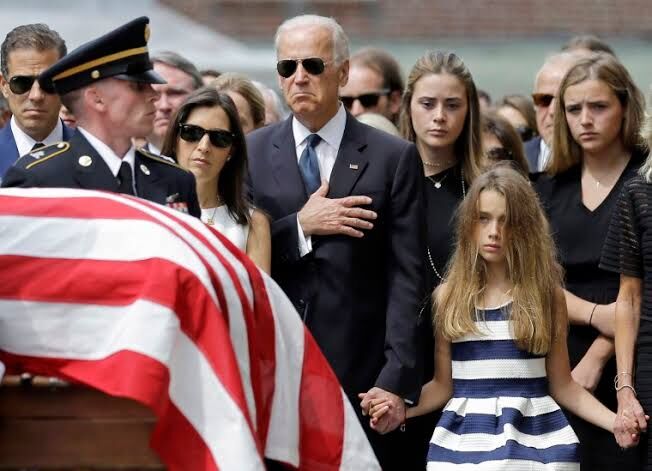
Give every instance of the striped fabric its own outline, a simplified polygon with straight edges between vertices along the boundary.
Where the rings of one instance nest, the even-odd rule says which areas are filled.
[[[326,470],[376,470],[380,468],[353,410],[321,352],[280,288],[223,236],[192,217],[140,199],[93,191],[53,189],[0,189],[0,358],[11,372],[27,371],[83,383],[109,394],[131,398],[151,408],[158,418],[151,444],[171,471],[264,470],[264,457],[287,463],[293,468]]]
[[[453,396],[446,406],[432,436],[428,456],[428,470],[480,470],[579,471],[578,440],[559,407],[548,394],[545,359],[519,349],[513,339],[509,318],[509,305],[492,309],[478,312],[477,324],[481,333],[469,335],[452,342],[452,357]]]

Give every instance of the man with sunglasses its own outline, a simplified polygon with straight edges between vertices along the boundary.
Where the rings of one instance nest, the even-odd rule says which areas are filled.
[[[554,118],[554,111],[556,99],[561,82],[566,73],[580,56],[569,52],[563,52],[548,57],[539,71],[536,75],[532,97],[534,104],[539,135],[524,144],[526,155],[531,173],[538,173],[544,171],[551,157],[551,146],[553,138]]]
[[[21,158],[6,174],[1,186],[82,188],[103,190],[132,195],[162,204],[199,217],[200,211],[196,194],[194,177],[171,161],[133,146],[131,137],[148,135],[152,128],[157,95],[151,85],[165,82],[154,70],[148,54],[149,18],[141,17],[79,47],[39,74],[39,86],[43,89],[50,88],[60,94],[62,103],[77,117],[77,128],[68,142],[59,142],[33,151]]]
[[[0,182],[7,171],[21,156],[30,152],[33,148],[51,144],[71,138],[72,130],[65,126],[58,117],[61,103],[58,95],[50,88],[45,89],[40,87],[37,78],[39,74],[66,54],[66,46],[64,40],[54,31],[44,24],[29,24],[16,27],[6,35],[0,50],[0,87],[12,113],[12,117],[7,124],[0,129]]]
[[[371,48],[365,48],[351,56],[350,63],[349,77],[345,86],[340,89],[340,100],[351,114],[356,117],[364,113],[376,113],[384,116],[396,125],[400,108],[402,93],[404,86],[399,64],[389,53],[381,49]]]
[[[308,15],[289,19],[280,26],[276,33],[277,69],[281,88],[293,115],[286,120],[257,130],[247,136],[251,191],[255,205],[265,211],[272,220],[272,275],[292,301],[332,366],[360,419],[384,470],[401,469],[398,432],[386,433],[398,427],[405,417],[405,404],[418,400],[421,375],[417,336],[418,311],[424,295],[424,233],[422,191],[423,175],[419,157],[413,144],[358,122],[340,103],[338,90],[346,84],[349,66],[348,39],[339,25],[331,18]],[[365,415],[370,400],[382,398],[393,402],[387,421],[373,428]],[[359,393],[367,393],[361,405]]]

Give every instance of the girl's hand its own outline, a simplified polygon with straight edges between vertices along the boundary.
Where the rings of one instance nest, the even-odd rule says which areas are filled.
[[[637,445],[640,438],[640,433],[647,431],[647,423],[650,417],[645,414],[641,406],[632,390],[628,388],[623,388],[618,393],[618,410],[614,424],[614,435],[619,445],[623,448],[629,448]]]

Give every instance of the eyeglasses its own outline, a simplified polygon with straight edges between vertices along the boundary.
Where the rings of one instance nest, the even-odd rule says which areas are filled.
[[[526,142],[533,138],[535,133],[533,129],[528,126],[519,126],[515,128],[515,129],[521,138],[522,142]]]
[[[494,162],[506,160],[512,160],[513,156],[511,151],[507,149],[500,147],[494,147],[485,152],[485,155],[487,159]]]
[[[232,133],[223,129],[207,130],[199,126],[188,124],[179,124],[179,135],[184,141],[191,142],[197,142],[201,140],[205,134],[207,134],[212,145],[219,148],[226,148],[232,145],[235,135]]]
[[[16,75],[9,80],[9,87],[12,92],[17,95],[21,95],[31,90],[34,83],[40,77],[36,76]],[[39,81],[39,85],[43,91],[49,94],[54,94],[55,92],[52,82],[43,83]]]
[[[533,93],[532,96],[533,101],[536,106],[541,107],[547,108],[551,103],[554,98],[554,95],[539,93]]]
[[[383,89],[376,92],[372,92],[364,94],[357,96],[340,96],[340,100],[344,105],[347,109],[351,109],[355,101],[358,100],[360,104],[363,108],[368,108],[373,107],[377,105],[379,100],[381,96],[386,96],[390,93],[390,89]]]
[[[324,70],[327,63],[323,59],[316,57],[310,57],[312,58],[296,59],[284,59],[277,62],[277,71],[280,76],[284,78],[290,78],[296,71],[299,63],[301,63],[305,71],[312,75],[320,75]]]

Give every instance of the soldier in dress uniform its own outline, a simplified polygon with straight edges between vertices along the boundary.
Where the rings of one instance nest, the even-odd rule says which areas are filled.
[[[2,182],[2,187],[59,187],[103,190],[133,195],[172,207],[199,217],[200,213],[193,175],[177,166],[172,160],[133,146],[131,137],[147,135],[151,132],[157,95],[150,84],[166,83],[153,69],[148,52],[149,18],[141,17],[79,47],[47,69],[39,77],[39,82],[56,91],[61,97],[62,103],[77,117],[78,127],[69,141],[56,143],[36,150],[22,157],[9,169]]]

